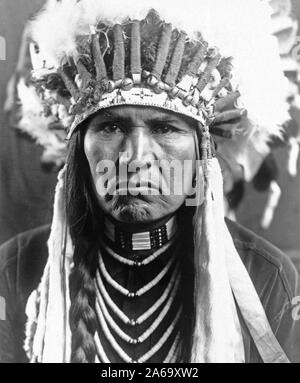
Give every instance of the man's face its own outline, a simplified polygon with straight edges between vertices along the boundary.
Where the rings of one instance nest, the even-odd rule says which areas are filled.
[[[190,193],[194,171],[195,155],[195,126],[191,126],[192,122],[174,113],[164,111],[160,109],[148,107],[120,106],[101,111],[90,120],[84,140],[84,149],[89,165],[98,202],[103,210],[114,218],[122,222],[150,222],[164,217],[176,211],[184,202],[187,194]],[[177,170],[171,170],[174,165]],[[168,164],[171,164],[168,172]]]

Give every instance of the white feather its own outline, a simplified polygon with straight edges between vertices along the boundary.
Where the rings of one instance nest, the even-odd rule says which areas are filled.
[[[40,99],[36,93],[35,88],[27,86],[22,78],[18,84],[18,94],[21,104],[21,111],[22,117],[18,125],[20,129],[28,133],[39,144],[46,148],[46,150],[51,151],[54,157],[58,158],[62,158],[66,151],[66,144],[62,141],[52,132],[48,128],[49,124],[54,121],[53,117],[45,117],[43,111],[43,106]]]

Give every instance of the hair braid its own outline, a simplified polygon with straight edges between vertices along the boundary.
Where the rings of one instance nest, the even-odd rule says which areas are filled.
[[[97,242],[95,233],[99,232],[96,228],[95,219],[97,207],[94,201],[91,201],[89,170],[86,158],[83,149],[84,128],[74,134],[69,144],[69,153],[67,163],[67,183],[66,196],[67,218],[74,247],[74,267],[70,275],[69,281],[71,302],[70,313],[70,326],[72,333],[71,363],[92,363],[95,361],[96,349],[94,338],[97,325],[97,320],[95,312],[95,296],[94,279],[96,267],[97,255]]]
[[[84,253],[78,246],[76,251],[79,259],[70,276],[70,293],[71,297],[70,318],[70,323],[72,334],[72,346],[71,363],[93,363],[95,359],[96,349],[94,340],[94,336],[97,325],[97,321],[94,308],[95,304],[95,292],[92,273],[92,269],[94,251],[90,250]]]

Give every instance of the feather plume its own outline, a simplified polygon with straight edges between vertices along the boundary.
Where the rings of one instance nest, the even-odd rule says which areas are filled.
[[[44,147],[46,151],[51,152],[51,157],[61,163],[62,159],[64,159],[66,154],[66,145],[65,141],[48,128],[50,124],[54,122],[54,117],[45,117],[43,104],[37,94],[35,88],[26,85],[22,78],[18,84],[18,94],[21,104],[21,119],[18,125],[19,128],[27,133],[40,145]]]

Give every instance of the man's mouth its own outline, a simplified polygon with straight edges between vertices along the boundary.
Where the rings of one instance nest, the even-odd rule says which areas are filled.
[[[147,180],[143,180],[136,182],[132,182],[132,180],[128,180],[130,181],[122,181],[117,183],[116,188],[114,195],[129,195],[133,196],[146,195],[157,195],[162,194],[162,191],[160,186],[151,181]]]

